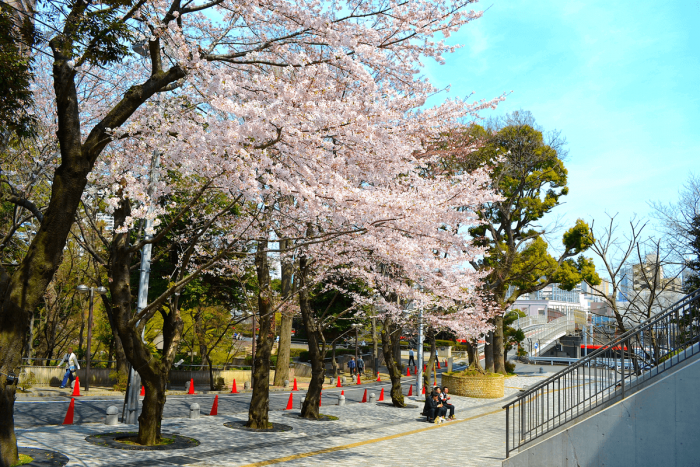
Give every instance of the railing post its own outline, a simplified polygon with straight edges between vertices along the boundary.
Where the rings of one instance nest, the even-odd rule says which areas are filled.
[[[510,450],[509,447],[509,405],[507,405],[506,408],[506,459],[507,457],[508,459]]]

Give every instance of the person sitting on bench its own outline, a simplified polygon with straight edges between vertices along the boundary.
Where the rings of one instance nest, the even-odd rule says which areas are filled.
[[[444,421],[444,417],[446,413],[446,409],[439,400],[439,396],[437,392],[433,392],[429,398],[426,398],[426,405],[425,414],[427,417],[429,423],[440,423]]]
[[[445,386],[439,394],[439,399],[446,411],[449,410],[449,419],[454,421],[454,413],[455,409],[454,405],[451,404],[447,401],[451,398],[448,395],[449,387]]]

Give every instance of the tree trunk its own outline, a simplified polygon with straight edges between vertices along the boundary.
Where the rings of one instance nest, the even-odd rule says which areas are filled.
[[[485,337],[484,356],[485,354],[484,367],[487,372],[494,372],[494,356],[493,333],[491,330]]]
[[[392,332],[392,343],[395,361],[397,365],[399,371],[404,375],[405,369],[402,364],[401,352],[400,337],[402,331],[400,327],[397,326],[395,331],[396,337],[394,340],[394,335]]]
[[[426,397],[430,396],[428,393],[431,389],[431,375],[433,371],[435,364],[436,357],[435,356],[437,348],[436,343],[436,335],[434,330],[431,328],[426,331],[426,335],[427,339],[430,343],[430,356],[426,366],[427,371],[423,373],[424,385],[426,388]]]
[[[133,316],[132,309],[131,270],[132,254],[130,248],[130,232],[114,234],[111,245],[108,269],[111,303],[108,313],[111,321],[116,326],[125,355],[130,363],[137,369],[145,388],[145,395],[139,420],[139,433],[136,442],[150,447],[158,442],[161,434],[160,429],[165,401],[165,391],[168,374],[180,342],[183,325],[178,309],[177,295],[170,303],[170,313],[163,313],[163,348],[161,358],[155,358],[141,338],[141,327],[128,323]],[[123,199],[114,213],[115,228],[123,227],[125,218],[131,213],[128,199]],[[145,317],[140,326],[145,326]]]
[[[338,377],[338,367],[336,359],[336,352],[337,342],[333,340],[332,345],[332,361],[331,359],[332,371],[333,377],[336,378]]]
[[[149,372],[141,374],[142,378],[142,382],[145,388],[145,396],[143,400],[142,411],[138,418],[139,422],[139,429],[137,441],[140,445],[151,446],[160,442],[161,438],[161,423],[163,416],[163,409],[166,402],[166,397],[165,393],[166,389],[167,373],[160,372],[156,373]]]
[[[312,369],[312,375],[311,379],[304,403],[302,407],[301,416],[305,418],[316,419],[320,417],[319,410],[319,406],[325,370],[324,366],[325,350],[325,342],[321,330],[318,326],[312,309],[309,302],[308,285],[308,277],[309,273],[308,258],[301,256],[299,260],[299,302],[302,319],[307,335],[309,353]]]
[[[468,366],[472,368],[475,364],[479,364],[478,359],[478,346],[477,348],[478,343],[472,344],[471,340],[466,342],[468,361]]]
[[[271,296],[269,267],[267,255],[267,241],[259,241],[255,259],[258,282],[258,297],[259,331],[257,337],[255,356],[254,362],[252,396],[249,409],[247,427],[257,429],[267,429],[269,424],[269,386],[270,360],[274,338],[272,334],[272,321],[274,317],[271,312]]]
[[[399,328],[392,323],[391,318],[387,317],[384,321],[383,329],[381,333],[382,341],[382,348],[392,385],[391,392],[392,404],[396,407],[405,407],[405,403],[401,385],[401,381],[402,375],[399,367],[395,359],[394,349],[400,333]]]
[[[7,467],[18,463],[18,455],[16,439],[14,431],[13,406],[15,399],[16,385],[6,385],[6,377],[0,374],[0,467]]]
[[[495,328],[493,334],[493,359],[494,367],[493,371],[496,373],[506,374],[505,364],[504,366],[505,358],[504,326],[503,318],[503,314],[494,317],[494,324]]]
[[[293,318],[293,313],[290,306],[286,306],[282,308],[279,337],[279,343],[277,355],[277,362],[273,384],[276,386],[283,386],[285,380],[289,380],[289,364],[291,353],[291,334]],[[289,255],[283,255],[281,263],[281,299],[287,301],[287,305],[291,304],[293,265]],[[283,240],[280,245],[281,249],[287,251],[292,245],[292,240]]]
[[[378,359],[379,355],[378,350],[378,338],[376,330],[376,317],[372,317],[371,324],[372,322],[372,330],[373,352],[373,360],[372,365],[375,373],[374,377],[379,375],[379,366]]]

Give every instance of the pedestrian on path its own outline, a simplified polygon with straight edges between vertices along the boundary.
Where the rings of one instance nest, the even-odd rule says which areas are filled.
[[[412,362],[414,367],[416,366],[416,364],[414,358],[414,352],[412,348],[410,348],[409,351],[409,358],[408,365],[410,368],[411,364]]]
[[[358,374],[363,375],[364,375],[364,360],[361,358],[359,358],[357,362],[357,366]]]
[[[75,378],[75,372],[80,369],[80,367],[76,356],[73,352],[73,348],[69,346],[68,352],[64,357],[62,361],[57,365],[60,367],[66,364],[66,371],[62,382],[60,386],[61,389],[65,388],[65,386],[70,378],[71,385]]]
[[[355,374],[356,366],[355,357],[351,357],[351,359],[348,363],[348,367],[350,371],[350,373],[353,377]]]

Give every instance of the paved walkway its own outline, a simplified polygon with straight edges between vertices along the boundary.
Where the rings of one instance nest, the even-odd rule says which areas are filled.
[[[293,426],[293,431],[281,433],[251,433],[224,427],[223,422],[246,419],[246,413],[235,413],[219,410],[220,416],[197,419],[172,418],[163,420],[163,432],[194,437],[201,442],[200,446],[186,450],[153,452],[115,450],[86,443],[84,439],[88,435],[107,432],[137,430],[136,426],[121,425],[114,427],[93,423],[69,426],[46,426],[17,430],[19,445],[58,450],[70,457],[70,466],[163,466],[186,465],[199,466],[320,465],[363,466],[427,465],[436,463],[442,466],[500,466],[505,455],[503,400],[473,399],[451,396],[456,407],[458,420],[440,425],[429,425],[421,415],[422,402],[413,402],[420,407],[412,409],[396,409],[387,404],[351,403],[343,407],[331,405],[332,397],[324,397],[323,413],[338,416],[338,421],[317,422],[304,420],[279,410],[269,412],[271,421]],[[517,376],[506,380],[506,399],[526,385],[531,385],[546,375]]]

